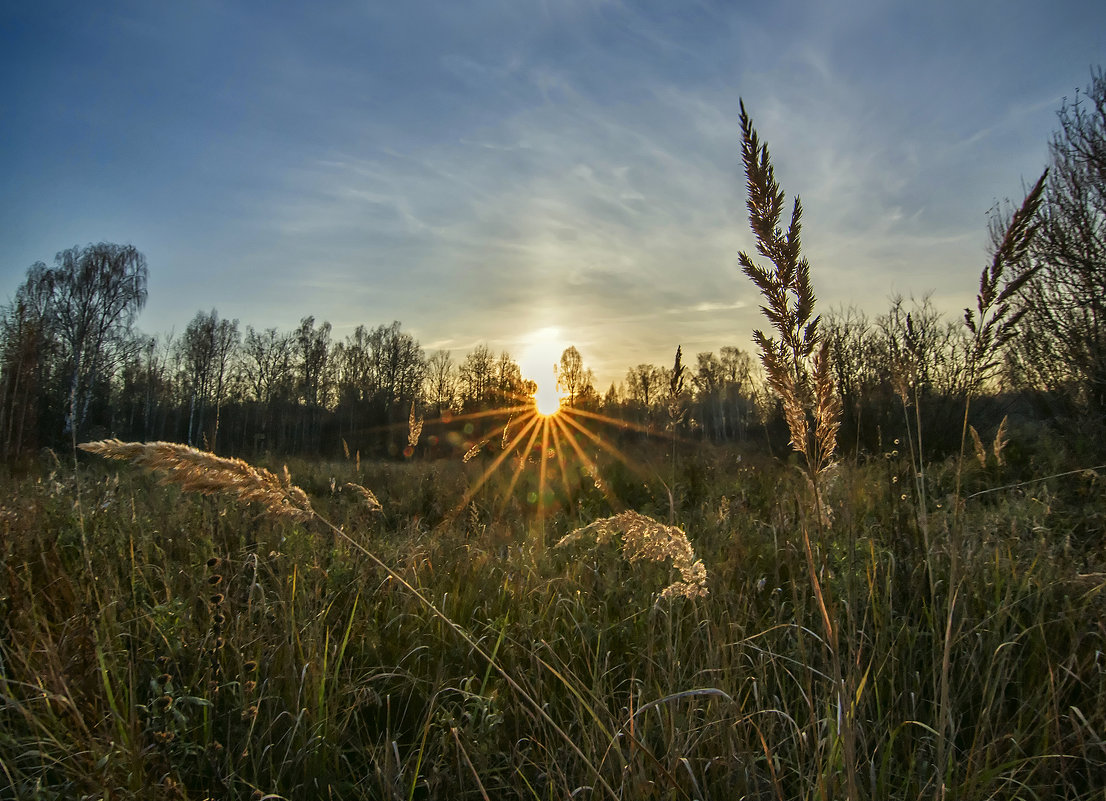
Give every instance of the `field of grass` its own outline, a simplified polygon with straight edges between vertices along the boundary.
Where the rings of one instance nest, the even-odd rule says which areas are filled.
[[[894,451],[831,470],[821,490],[834,519],[826,526],[811,512],[805,477],[795,466],[746,450],[682,446],[677,457],[656,439],[596,465],[607,496],[581,468],[550,490],[540,516],[526,476],[513,487],[498,472],[454,515],[486,459],[427,463],[291,463],[291,479],[306,490],[319,517],[303,521],[274,518],[256,505],[186,493],[133,466],[85,456],[77,473],[49,458],[28,472],[4,477],[0,505],[0,799],[261,798],[312,799],[838,799],[1106,798],[1106,606],[1100,535],[1106,507],[1098,474],[1086,472],[971,497],[974,492],[1060,471],[1014,431],[1008,467],[964,465],[958,514],[955,462],[926,465],[924,515],[909,457]],[[709,573],[707,597],[660,599],[675,573],[667,563],[626,562],[617,542],[554,544],[574,528],[629,508],[683,528]],[[375,513],[341,487],[348,481],[369,487],[384,506]]]

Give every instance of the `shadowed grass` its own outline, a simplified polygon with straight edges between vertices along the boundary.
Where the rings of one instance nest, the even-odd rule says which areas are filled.
[[[296,798],[594,798],[595,773],[456,633],[355,547],[292,521],[274,521],[247,506],[183,494],[134,471],[90,466],[81,486],[93,576],[86,575],[71,487],[47,476],[8,480],[3,516],[1,765],[3,798],[249,797],[255,791]],[[444,465],[366,465],[361,477],[346,465],[291,466],[306,477],[314,507],[365,541],[536,699],[616,792],[627,798],[819,798],[824,774],[840,764],[826,679],[832,673],[801,549],[790,543],[802,477],[787,468],[704,448],[698,459],[713,478],[691,506],[678,489],[675,509],[712,577],[710,596],[656,605],[655,591],[668,583],[669,566],[626,562],[605,550],[536,552],[519,521],[489,519],[473,530],[465,520],[433,533],[405,512],[422,508],[422,482],[452,486]],[[1106,686],[1103,588],[1088,554],[1064,549],[1062,519],[1036,496],[1005,494],[966,506],[959,628],[951,645],[949,677],[962,705],[952,710],[949,791],[963,798],[1093,798],[1106,765]],[[848,570],[857,582],[855,624],[842,630],[849,652],[869,655],[856,665],[859,792],[870,798],[936,798],[937,673],[945,610],[929,606],[926,566],[902,528],[898,487],[887,482],[904,463],[847,466],[825,494],[859,539],[855,554],[829,541],[824,581],[839,598]],[[386,510],[381,515],[329,488],[329,477],[371,485]],[[551,525],[559,536],[587,521],[567,519]],[[660,447],[655,461],[667,476],[667,451]]]

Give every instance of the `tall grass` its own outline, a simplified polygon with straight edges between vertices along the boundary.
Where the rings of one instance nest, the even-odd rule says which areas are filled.
[[[82,498],[93,576],[86,575],[71,484],[48,475],[9,480],[3,516],[3,628],[0,736],[2,798],[247,798],[256,793],[291,798],[600,798],[600,777],[622,798],[830,798],[843,770],[832,661],[795,527],[811,515],[795,503],[807,490],[803,475],[750,453],[735,463],[732,452],[706,449],[697,459],[713,478],[694,505],[676,492],[677,512],[710,572],[710,596],[656,604],[656,593],[669,583],[667,565],[623,561],[613,547],[550,549],[539,559],[514,517],[430,531],[415,518],[431,512],[419,484],[455,485],[442,465],[372,466],[385,516],[328,485],[358,478],[350,465],[293,465],[317,510],[365,544],[473,639],[549,716],[541,716],[448,624],[359,549],[313,524],[274,518],[232,501],[184,495],[139,473],[87,466]],[[1106,770],[1106,634],[1098,557],[1064,546],[1064,524],[1041,495],[1006,494],[965,506],[958,631],[949,652],[951,697],[946,795],[964,798],[1095,798]],[[854,583],[855,623],[841,624],[844,670],[855,671],[856,792],[864,798],[935,798],[940,705],[937,684],[946,618],[929,598],[924,565],[905,536],[913,502],[888,478],[910,472],[905,458],[843,466],[824,494],[840,534],[824,542],[822,581],[835,599]],[[669,508],[664,482],[647,485],[658,510]],[[932,466],[939,481],[952,481],[955,461]],[[667,478],[668,452],[659,447],[652,464]],[[840,545],[850,529],[858,531],[855,554]],[[950,520],[947,507],[934,514],[937,527]]]

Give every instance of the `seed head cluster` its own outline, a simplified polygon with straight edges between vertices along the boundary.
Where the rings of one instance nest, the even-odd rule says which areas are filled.
[[[596,544],[602,544],[621,533],[622,552],[625,559],[632,563],[643,560],[659,562],[671,560],[673,567],[679,571],[681,579],[671,584],[662,591],[661,598],[668,599],[679,596],[691,598],[708,595],[706,568],[696,557],[688,537],[680,528],[664,524],[632,510],[614,516],[597,520],[586,526],[572,531],[558,542],[556,547],[561,547],[587,536],[594,536]]]
[[[282,478],[263,468],[253,466],[239,459],[221,457],[181,444],[166,442],[123,442],[114,438],[80,444],[82,450],[110,458],[129,460],[137,465],[163,473],[162,483],[178,485],[185,490],[211,495],[218,494],[230,495],[240,501],[258,503],[272,515],[305,521],[314,515],[307,495],[301,488],[293,484],[286,468]]]

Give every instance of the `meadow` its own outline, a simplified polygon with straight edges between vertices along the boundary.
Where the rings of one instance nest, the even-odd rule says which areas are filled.
[[[708,570],[708,596],[660,598],[674,574],[669,564],[626,561],[617,542],[554,544],[573,529],[610,513],[608,498],[580,465],[538,518],[525,487],[496,472],[458,516],[451,512],[482,471],[481,461],[292,463],[291,479],[306,490],[317,516],[298,522],[228,497],[205,497],[160,484],[150,472],[87,456],[77,470],[53,461],[4,481],[0,743],[0,798],[672,798],[834,798],[846,795],[845,732],[853,739],[856,792],[866,798],[1100,798],[1106,768],[1106,649],[1101,543],[1080,541],[1072,532],[1096,529],[1104,512],[1099,475],[1092,471],[971,496],[1055,470],[1058,446],[1036,447],[1026,432],[1013,432],[1004,465],[949,461],[926,466],[930,499],[952,496],[960,471],[965,495],[956,584],[949,586],[954,503],[933,503],[922,530],[910,456],[894,451],[838,466],[823,492],[835,519],[812,540],[821,592],[814,593],[799,530],[811,523],[804,476],[787,460],[706,445],[641,442],[597,464],[607,491],[646,515],[679,523]],[[377,512],[342,487],[347,481],[372,488],[384,508]],[[839,636],[834,650],[825,633],[818,597],[825,598]],[[850,687],[843,707],[834,672]]]

